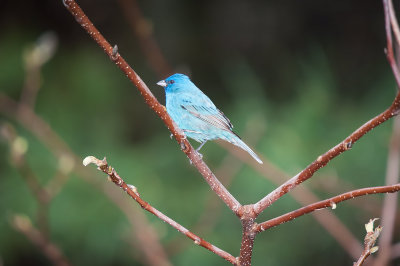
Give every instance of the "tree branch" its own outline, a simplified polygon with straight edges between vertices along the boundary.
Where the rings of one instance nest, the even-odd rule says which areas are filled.
[[[365,224],[366,231],[367,231],[366,235],[364,239],[364,250],[357,261],[352,265],[355,266],[361,266],[365,261],[370,254],[374,253],[378,250],[378,246],[374,246],[382,230],[382,226],[379,226],[374,229],[373,226],[374,221],[378,219],[376,218],[374,219],[370,219],[369,223]]]
[[[145,210],[151,213],[177,230],[181,233],[185,235],[189,238],[194,241],[195,244],[203,247],[223,258],[233,264],[236,264],[236,258],[230,254],[222,250],[201,238],[196,235],[181,225],[159,211],[153,207],[147,202],[142,199],[137,190],[134,186],[126,184],[124,180],[118,175],[114,168],[108,165],[106,159],[100,160],[92,156],[89,156],[84,159],[83,164],[86,166],[92,163],[98,166],[98,169],[108,175],[112,182],[121,188]]]
[[[158,102],[158,101],[147,86],[125,60],[121,57],[116,48],[116,46],[113,48],[96,28],[76,2],[73,0],[63,0],[64,4],[77,21],[97,43],[117,66],[121,69],[132,83],[136,86],[148,105],[162,120],[179,144],[182,150],[188,157],[212,189],[237,216],[238,214],[238,210],[241,206],[241,205],[220,182],[188,141],[182,131],[175,124],[168,114],[165,107]]]
[[[387,45],[386,50],[387,60],[388,60],[395,78],[396,82],[398,88],[400,88],[400,75],[398,67],[395,59],[393,47],[392,36],[392,26],[396,35],[395,35],[397,39],[400,42],[399,30],[399,27],[395,18],[393,7],[391,0],[383,0],[384,11],[385,19],[385,25]],[[399,42],[398,45],[400,45],[400,44]]]
[[[311,212],[322,209],[327,208],[336,208],[336,204],[340,203],[340,202],[358,197],[372,194],[385,193],[392,193],[396,192],[400,190],[400,183],[393,185],[387,186],[371,187],[350,191],[334,197],[318,202],[309,205],[298,209],[267,221],[259,224],[256,227],[256,231],[259,232],[264,231],[270,228],[292,220],[296,218]]]
[[[316,220],[342,247],[354,259],[358,258],[363,249],[361,244],[351,231],[349,230],[331,210],[327,210],[323,213],[315,212],[311,213]],[[232,154],[249,165],[268,181],[278,185],[289,179],[289,176],[266,158],[261,156],[261,158],[264,163],[262,167],[248,156],[239,150],[233,148],[229,145],[221,145]],[[290,196],[302,206],[306,206],[320,200],[307,186],[298,186],[295,190],[291,191]]]
[[[32,133],[40,142],[44,144],[57,159],[66,158],[70,158],[73,162],[73,171],[92,186],[104,192],[107,197],[118,206],[131,223],[137,230],[133,230],[136,238],[141,240],[140,232],[148,232],[146,242],[141,241],[139,247],[146,256],[146,263],[153,265],[160,265],[160,261],[168,265],[168,259],[162,247],[155,231],[148,223],[142,215],[137,215],[137,211],[126,207],[126,203],[121,194],[104,187],[97,180],[92,177],[92,172],[83,167],[79,166],[81,160],[72,152],[70,148],[52,129],[50,125],[40,117],[35,114],[31,108],[26,107],[26,105],[20,105],[9,97],[0,92],[0,113],[14,119],[22,125],[26,129]],[[149,249],[152,249],[152,256],[156,253],[159,255],[157,263],[153,263],[154,257],[147,257]],[[51,189],[51,186],[46,188]]]
[[[298,174],[274,190],[254,205],[254,209],[257,214],[261,213],[263,211],[278,199],[300,184],[313,176],[313,174],[321,168],[325,166],[333,159],[345,151],[349,150],[354,144],[354,143],[371,130],[399,113],[400,109],[400,95],[398,92],[391,106],[379,115],[367,122],[344,140],[324,154],[320,156],[306,168]],[[387,42],[387,58],[389,62],[397,84],[397,87],[400,88],[400,74],[394,57],[392,40],[390,22],[390,16],[388,2],[390,0],[383,0],[385,12],[385,23]]]
[[[379,246],[381,247],[381,251],[379,253],[374,265],[389,265],[391,248],[395,226],[396,212],[397,208],[398,194],[387,194],[384,199],[383,208],[381,218],[381,224],[383,228],[385,228],[379,240]],[[386,185],[391,185],[399,182],[399,171],[400,149],[400,117],[396,117],[394,120],[392,135],[391,139],[389,143],[389,152],[387,161],[386,176]]]
[[[400,94],[398,94],[390,107],[382,113],[369,121],[351,134],[351,135],[324,154],[320,156],[306,168],[298,174],[274,190],[254,205],[254,209],[256,213],[260,213],[281,197],[300,184],[313,176],[315,172],[329,163],[329,161],[336,157],[345,151],[349,150],[355,142],[359,140],[360,138],[373,129],[394,116],[398,114],[400,106]]]

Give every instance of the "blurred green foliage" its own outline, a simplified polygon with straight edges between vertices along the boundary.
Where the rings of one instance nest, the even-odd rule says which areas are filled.
[[[75,46],[61,42],[55,56],[42,70],[42,84],[37,99],[35,110],[71,148],[82,160],[86,155],[107,156],[109,162],[127,182],[136,186],[145,200],[190,230],[201,215],[208,198],[219,201],[189,162],[158,117],[148,108],[136,90],[93,42],[81,43]],[[389,106],[395,94],[393,79],[386,65],[380,66],[386,70],[374,76],[371,82],[350,96],[338,88],[335,74],[323,48],[314,44],[309,47],[309,54],[292,58],[291,66],[297,67],[290,79],[290,97],[280,98],[275,90],[245,56],[232,56],[228,61],[215,63],[216,72],[193,73],[194,82],[216,103],[232,121],[237,133],[249,132],[246,142],[252,142],[252,136],[261,131],[262,137],[255,146],[257,151],[290,175],[294,175],[365,122]],[[52,239],[74,265],[141,265],[141,253],[130,246],[131,226],[122,212],[99,191],[75,174],[70,174],[67,183],[51,203],[49,220]],[[307,215],[259,235],[255,241],[253,265],[350,265],[352,259],[311,216]],[[9,221],[12,214],[19,213],[28,215],[35,225],[37,202],[9,158],[9,144],[1,138],[0,153],[1,169],[0,184],[0,258],[7,265],[49,265],[48,260],[26,238],[11,227]],[[392,121],[388,121],[365,136],[349,151],[337,158],[315,175],[314,179],[328,178],[332,174],[357,188],[384,184],[385,168]],[[19,98],[24,79],[23,52],[38,36],[21,28],[15,28],[2,34],[0,45],[0,81],[2,92],[15,99]],[[187,238],[146,212],[149,223],[155,227],[163,244],[167,246],[170,240],[186,242],[186,249],[169,257],[174,265],[224,265],[224,261],[210,252],[193,244]],[[57,173],[59,162],[45,146],[14,119],[1,115],[0,124],[11,123],[16,129],[17,133],[28,141],[27,161],[43,185]],[[256,202],[276,186],[247,166],[243,166],[228,189],[243,204]],[[223,205],[220,220],[212,231],[200,236],[234,255],[238,255],[241,234],[240,221]],[[334,212],[361,242],[364,236],[364,224],[372,215],[345,201]],[[261,215],[258,221],[277,216],[300,206],[289,196],[285,196]],[[214,143],[208,143],[202,150],[205,161],[216,170],[228,152]],[[145,81],[163,103],[163,91],[153,83],[159,79],[147,70],[143,75]],[[139,74],[146,63],[131,60],[132,65]],[[315,189],[315,193],[323,198],[335,195],[326,191]],[[107,183],[106,177],[91,167],[93,175]],[[223,93],[211,82],[213,78],[219,80]],[[126,197],[132,208],[141,209],[136,203]],[[382,196],[371,196],[372,200],[380,201]]]

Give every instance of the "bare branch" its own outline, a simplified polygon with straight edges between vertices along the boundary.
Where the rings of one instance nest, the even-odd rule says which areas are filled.
[[[379,226],[374,229],[373,226],[374,221],[378,219],[376,218],[374,219],[370,219],[369,223],[365,224],[365,226],[367,233],[364,240],[364,250],[360,256],[360,257],[357,262],[356,262],[352,265],[356,266],[360,266],[364,263],[366,259],[370,254],[374,253],[378,250],[378,246],[375,246],[376,241],[379,236],[381,231],[382,231],[382,227],[380,226]]]
[[[175,124],[168,114],[165,107],[159,103],[150,90],[137,74],[121,56],[118,52],[113,51],[113,48],[97,29],[74,0],[64,0],[64,4],[77,21],[97,43],[117,66],[121,69],[130,80],[138,89],[148,106],[159,116],[178,142],[182,150],[188,157],[212,189],[236,215],[241,205],[220,182],[205,163],[200,156],[191,145],[186,138],[184,134]]]
[[[126,184],[124,180],[118,175],[114,168],[108,165],[106,159],[100,160],[92,156],[89,156],[84,159],[83,163],[85,166],[92,163],[97,165],[99,170],[103,172],[108,175],[112,182],[122,189],[144,209],[170,225],[181,233],[185,235],[189,238],[194,241],[195,244],[203,247],[207,249],[228,261],[232,263],[232,264],[236,264],[236,258],[230,254],[222,250],[201,238],[196,235],[181,225],[159,211],[153,207],[147,202],[142,199],[137,190],[134,186]]]
[[[380,114],[366,123],[341,142],[324,154],[320,156],[306,168],[301,172],[274,190],[254,205],[255,212],[259,214],[260,213],[281,197],[303,182],[312,177],[315,172],[329,163],[329,161],[336,157],[345,151],[349,150],[354,144],[354,143],[371,130],[399,113],[400,107],[400,95],[398,92],[390,107]],[[400,88],[400,74],[394,57],[391,32],[388,2],[390,0],[383,0],[385,12],[385,21],[387,41],[387,58],[389,62],[396,80],[398,88]]]
[[[392,38],[391,27],[391,13],[394,15],[393,7],[391,1],[392,0],[383,0],[384,9],[386,34],[387,44],[386,52],[387,58],[392,69],[392,71],[396,81],[397,87],[400,88],[400,75],[398,67],[396,63],[395,57],[394,55]],[[392,19],[392,20],[394,24],[393,24],[396,30],[396,35],[398,30],[398,26],[396,20],[395,22],[395,18]],[[395,36],[398,37],[397,35]]]
[[[206,201],[204,210],[194,226],[192,227],[192,231],[196,231],[202,234],[209,232],[214,228],[222,213],[221,212],[222,203],[210,194],[208,200]],[[230,151],[222,161],[221,164],[215,172],[223,184],[228,188],[233,179],[244,165],[244,161],[249,159],[255,161],[251,157],[237,149],[233,150],[238,151],[247,159],[242,159],[239,161]],[[262,137],[266,127],[257,119],[253,118],[249,120],[248,119],[243,136],[243,139],[253,140],[247,144],[254,146],[259,140]],[[179,238],[168,243],[168,248],[169,254],[175,254],[187,246],[187,241],[183,242],[179,240],[183,238]],[[224,145],[228,143],[221,141],[219,143],[229,151],[225,146],[232,148],[232,145]],[[254,128],[254,123],[257,123],[256,131]],[[357,256],[361,253],[358,251]]]
[[[397,42],[397,45],[400,45],[400,31],[399,27],[395,13],[392,2],[392,0],[391,0],[387,1],[390,16],[391,26]]]
[[[351,135],[324,154],[320,156],[306,168],[298,174],[274,190],[254,205],[255,212],[260,213],[281,197],[303,182],[312,177],[315,172],[329,163],[329,161],[336,157],[345,151],[349,150],[355,142],[359,140],[363,136],[377,126],[398,114],[400,105],[400,94],[398,94],[390,107],[382,113],[369,121],[351,134]]]
[[[379,240],[379,245],[381,249],[375,262],[375,265],[386,265],[389,263],[391,255],[390,255],[392,241],[395,225],[398,195],[397,193],[393,194],[389,194],[385,195],[381,219],[382,220],[381,224],[385,229],[382,234]],[[394,122],[392,136],[389,145],[389,150],[387,167],[386,174],[386,185],[394,184],[399,182],[399,173],[400,151],[400,117],[395,117]]]
[[[246,219],[242,220],[242,238],[240,252],[239,261],[239,265],[242,266],[251,266],[252,255],[255,237],[256,236],[256,232],[254,230],[255,219],[255,215],[252,211],[252,206],[250,205],[245,205],[244,208],[248,213],[248,216],[253,216],[253,217]]]
[[[357,259],[359,256],[363,249],[361,244],[353,234],[340,220],[331,210],[326,210],[322,213],[318,212],[313,212],[311,213],[316,220],[342,247],[352,258]],[[262,167],[248,156],[239,150],[233,148],[229,145],[222,145],[225,149],[229,150],[229,152],[248,164],[262,176],[269,181],[278,185],[289,179],[289,176],[266,158],[261,156],[261,158],[264,163]],[[304,206],[320,201],[320,200],[310,189],[305,186],[298,186],[295,190],[291,191],[290,196],[300,204]]]
[[[392,193],[400,191],[400,183],[393,185],[387,186],[371,187],[350,191],[334,197],[318,202],[309,205],[298,209],[267,221],[259,224],[256,227],[256,231],[259,232],[264,231],[270,228],[292,220],[298,217],[314,211],[319,210],[326,208],[336,208],[337,204],[343,201],[366,195],[382,193]]]
[[[116,204],[136,229],[134,232],[139,240],[140,239],[139,232],[150,232],[145,242],[141,242],[139,247],[146,256],[151,246],[156,254],[160,255],[158,262],[163,261],[167,261],[167,257],[153,228],[145,221],[145,217],[139,215],[135,216],[138,211],[125,207],[126,203],[121,194],[103,187],[103,183],[98,182],[98,180],[93,178],[91,171],[87,170],[83,167],[79,166],[81,161],[71,150],[69,146],[53,131],[49,124],[40,117],[35,114],[31,108],[26,107],[26,105],[20,105],[7,96],[0,92],[0,113],[14,119],[30,132],[41,142],[46,146],[53,155],[61,161],[63,157],[71,158],[74,166],[71,170],[92,186],[104,192],[107,197]],[[147,257],[145,262],[150,264],[154,259]],[[53,184],[49,182],[47,190],[53,188]],[[161,265],[156,263],[151,265]]]

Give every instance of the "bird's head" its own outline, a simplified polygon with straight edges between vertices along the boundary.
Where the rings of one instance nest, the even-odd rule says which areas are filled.
[[[185,89],[193,84],[187,76],[183,74],[176,73],[165,79],[158,82],[157,85],[164,87],[165,91],[168,92],[174,92],[178,90]]]

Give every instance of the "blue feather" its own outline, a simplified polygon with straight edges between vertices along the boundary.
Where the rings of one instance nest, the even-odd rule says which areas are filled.
[[[157,84],[165,88],[166,98],[166,108],[168,113],[175,122],[184,132],[187,136],[201,143],[197,151],[209,140],[222,139],[231,143],[241,148],[246,151],[258,162],[262,165],[262,162],[258,156],[242,141],[238,135],[233,132],[233,127],[230,121],[213,103],[186,75],[180,74],[175,74],[157,83]]]

